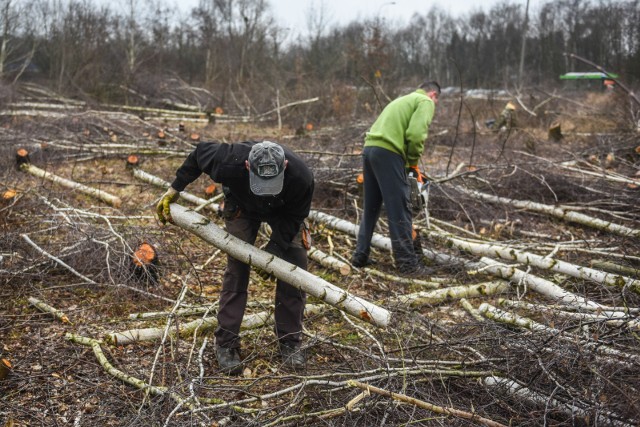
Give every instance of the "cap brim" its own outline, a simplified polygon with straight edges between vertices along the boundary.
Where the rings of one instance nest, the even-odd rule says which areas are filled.
[[[284,175],[284,171],[278,175],[267,179],[259,176],[252,171],[250,171],[250,189],[255,195],[264,196],[277,195],[281,193],[283,187]]]

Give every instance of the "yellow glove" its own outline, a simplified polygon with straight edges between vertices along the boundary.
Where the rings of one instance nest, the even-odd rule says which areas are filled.
[[[179,193],[174,188],[170,187],[160,200],[156,208],[157,212],[158,218],[162,224],[166,224],[167,221],[173,224],[170,211],[170,204],[176,202],[179,198]]]

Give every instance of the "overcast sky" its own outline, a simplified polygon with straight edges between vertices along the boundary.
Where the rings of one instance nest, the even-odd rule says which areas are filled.
[[[355,20],[380,17],[390,21],[390,23],[407,23],[414,13],[426,14],[435,5],[455,16],[479,10],[487,11],[500,0],[453,0],[445,1],[423,0],[397,0],[393,1],[385,0],[270,0],[271,12],[281,27],[290,29],[291,35],[307,32],[309,11],[313,8],[317,11],[323,10],[328,24],[333,25],[343,25]],[[189,10],[198,5],[199,0],[174,0],[184,10]],[[531,0],[530,9],[536,7],[541,0]],[[526,0],[509,0],[510,3],[519,3],[526,4]]]

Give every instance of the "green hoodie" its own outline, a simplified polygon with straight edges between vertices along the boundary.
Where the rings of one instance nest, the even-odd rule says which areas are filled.
[[[396,99],[385,107],[365,137],[365,147],[374,146],[386,149],[401,155],[404,159],[407,166],[416,166],[424,150],[424,143],[428,134],[428,128],[432,121],[435,110],[435,103],[422,88],[414,92]]]

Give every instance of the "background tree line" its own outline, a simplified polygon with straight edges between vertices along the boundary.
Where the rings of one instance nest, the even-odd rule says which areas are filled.
[[[456,18],[436,7],[416,15],[403,26],[391,25],[385,18],[377,17],[340,26],[330,26],[322,13],[309,12],[306,34],[292,41],[273,18],[267,0],[204,0],[187,14],[178,14],[175,8],[162,0],[127,0],[117,3],[76,0],[0,0],[0,72],[5,82],[32,79],[68,95],[113,102],[136,102],[163,97],[176,85],[199,88],[204,93],[191,92],[208,108],[219,106],[248,113],[271,109],[276,95],[286,101],[325,94],[335,114],[353,113],[349,98],[358,96],[358,87],[374,86],[390,96],[428,76],[436,78],[444,85],[471,88],[512,88],[519,82],[518,69],[524,35],[526,39],[522,84],[557,84],[558,74],[588,69],[565,56],[565,52],[575,53],[622,75],[626,82],[636,83],[640,76],[640,1],[582,0],[548,1],[535,10],[525,11],[525,1],[499,3],[486,12],[480,11]]]

